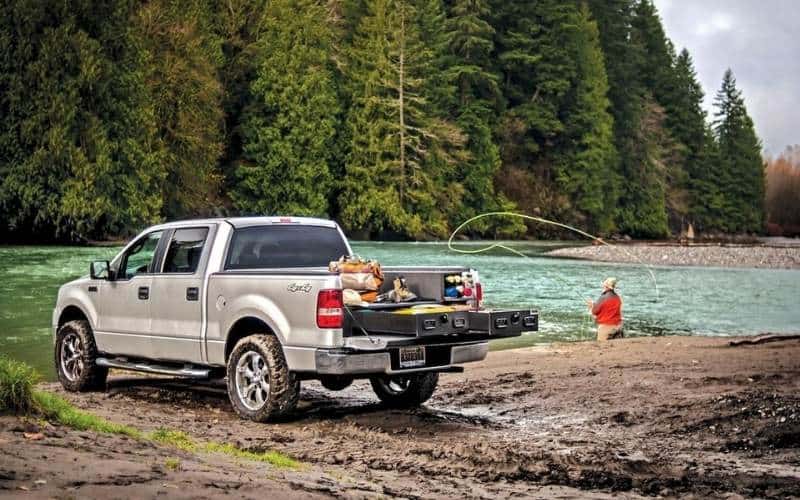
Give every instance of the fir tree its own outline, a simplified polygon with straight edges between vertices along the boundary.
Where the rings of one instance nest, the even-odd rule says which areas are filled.
[[[154,111],[159,137],[164,149],[163,163],[167,176],[162,188],[163,210],[167,219],[210,212],[218,194],[221,177],[217,169],[223,149],[223,132],[222,87],[218,74],[223,62],[220,38],[213,33],[212,14],[205,3],[192,0],[172,2],[159,0],[141,5],[134,21],[147,50],[146,81]]]
[[[346,73],[351,85],[351,105],[346,119],[351,142],[346,162],[346,172],[339,201],[342,222],[350,229],[365,235],[381,231],[390,231],[415,237],[428,233],[443,235],[446,231],[441,209],[437,204],[438,191],[444,187],[437,184],[438,174],[424,167],[442,135],[452,133],[435,125],[441,124],[429,112],[425,80],[432,57],[428,49],[421,42],[414,6],[403,0],[377,0],[370,4],[368,14],[361,19],[355,34]]]
[[[324,215],[328,213],[328,195],[332,181],[329,166],[340,109],[331,64],[332,39],[324,4],[314,0],[273,0],[266,10],[259,40],[256,76],[251,86],[252,101],[244,110],[241,131],[243,142],[243,158],[236,170],[236,183],[231,195],[238,209],[247,213],[275,214]]]
[[[584,4],[576,14],[576,27],[573,58],[576,63],[576,76],[573,92],[572,106],[567,109],[567,124],[564,161],[557,172],[561,190],[568,195],[575,210],[575,222],[588,222],[588,227],[603,233],[609,233],[613,228],[619,185],[619,180],[615,171],[616,153],[613,143],[613,120],[609,112],[610,103],[607,97],[608,81],[596,23],[591,19],[588,7]]]
[[[763,230],[764,220],[764,168],[761,156],[761,144],[755,132],[753,123],[747,112],[741,92],[736,86],[736,79],[729,68],[724,75],[721,87],[716,96],[715,103],[717,110],[715,114],[714,130],[719,146],[718,160],[722,169],[719,182],[726,199],[724,211],[725,229],[732,232],[759,232]]]
[[[715,148],[713,135],[708,132],[706,121],[706,112],[702,109],[703,91],[697,79],[691,57],[686,49],[682,49],[675,62],[675,71],[676,89],[673,102],[667,117],[667,125],[676,140],[684,146],[684,166],[688,199],[688,219],[700,230],[709,227],[711,214],[707,209],[711,200],[717,196],[711,172],[714,166],[712,160]]]
[[[457,224],[480,213],[513,208],[512,204],[494,190],[494,177],[500,166],[500,154],[492,134],[492,126],[496,119],[496,114],[502,105],[502,95],[499,85],[499,77],[493,70],[494,30],[488,21],[490,10],[485,0],[457,0],[451,8],[451,16],[447,22],[447,29],[451,34],[449,49],[451,64],[446,70],[454,88],[453,100],[450,104],[456,122],[466,136],[466,148],[469,154],[457,167],[454,178],[464,187],[463,201],[454,212],[452,223]],[[522,229],[519,225],[502,224],[486,219],[475,222],[469,229],[475,233],[484,234],[490,230],[507,234],[511,234]]]
[[[5,214],[3,225],[18,232],[74,239],[132,232],[139,226],[159,220],[162,201],[160,187],[164,177],[154,123],[154,114],[143,77],[143,52],[131,21],[135,2],[14,2],[6,6],[0,24],[0,104],[3,118],[0,131],[0,210]]]
[[[561,217],[568,208],[569,200],[556,188],[557,166],[564,157],[554,146],[565,134],[564,110],[569,104],[570,93],[577,71],[571,52],[574,42],[576,5],[549,0],[544,1],[498,2],[495,6],[497,33],[496,39],[498,64],[502,74],[502,89],[505,99],[505,110],[501,113],[496,130],[504,167],[497,177],[502,192],[519,204],[522,210],[556,218]]]

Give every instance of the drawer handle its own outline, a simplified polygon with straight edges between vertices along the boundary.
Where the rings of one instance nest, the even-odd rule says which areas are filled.
[[[423,321],[423,328],[426,330],[432,330],[436,328],[437,326],[437,320],[433,319],[427,319]]]
[[[500,317],[495,319],[495,328],[499,329],[503,329],[508,327],[508,319],[504,317]]]

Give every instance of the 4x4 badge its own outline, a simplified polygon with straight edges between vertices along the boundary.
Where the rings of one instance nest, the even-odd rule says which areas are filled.
[[[311,283],[298,283],[290,283],[287,287],[287,291],[292,293],[299,292],[309,293],[312,289]]]

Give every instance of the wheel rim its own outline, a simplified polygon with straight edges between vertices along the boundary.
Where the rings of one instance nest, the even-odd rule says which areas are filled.
[[[83,356],[83,347],[79,336],[74,333],[69,333],[63,338],[61,346],[61,370],[65,377],[70,381],[75,381],[81,376],[85,368]]]
[[[381,380],[381,383],[387,392],[397,395],[401,394],[408,390],[409,386],[411,382],[411,379],[407,377],[393,377],[385,380]]]
[[[260,409],[265,405],[270,393],[269,378],[269,372],[265,359],[257,352],[251,351],[244,354],[239,360],[237,364],[235,382],[237,394],[243,405],[250,410],[255,411]]]

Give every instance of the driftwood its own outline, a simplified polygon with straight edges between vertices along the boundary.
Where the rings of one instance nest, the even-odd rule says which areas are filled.
[[[767,335],[762,335],[754,338],[731,341],[729,342],[729,346],[735,347],[745,345],[754,345],[772,342],[781,341],[800,339],[800,334],[769,334]]]

